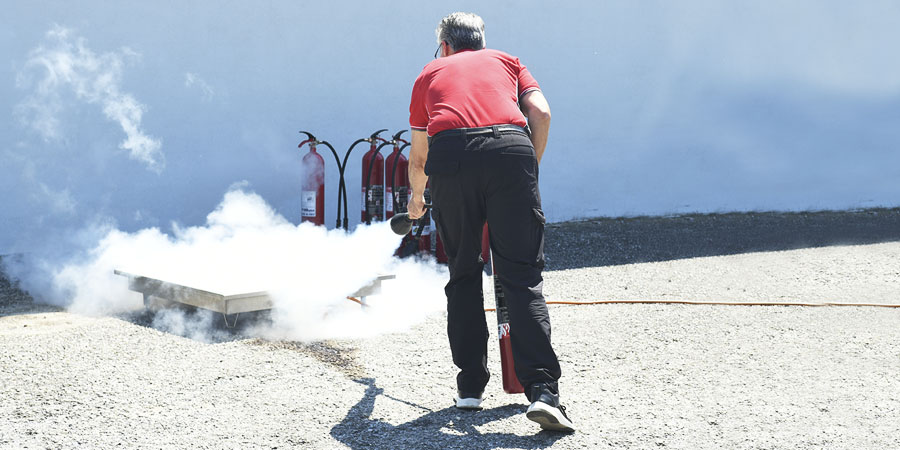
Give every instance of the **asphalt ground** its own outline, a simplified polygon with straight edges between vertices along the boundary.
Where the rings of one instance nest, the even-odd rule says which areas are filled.
[[[551,306],[554,344],[562,364],[561,394],[579,431],[571,435],[543,432],[524,418],[525,397],[502,393],[495,347],[484,411],[469,414],[451,407],[455,375],[445,338],[445,317],[437,314],[409,331],[362,340],[339,340],[307,343],[264,340],[245,335],[246,329],[217,333],[213,342],[202,342],[153,328],[148,312],[137,311],[113,317],[85,317],[36,304],[11,281],[0,276],[0,418],[0,448],[750,448],[900,448],[900,310],[894,308],[846,307],[701,306],[653,304]],[[844,212],[723,214],[655,218],[595,219],[547,226],[545,289],[548,300],[683,299],[722,301],[841,301],[853,303],[900,303],[900,209]]]
[[[900,241],[900,208],[879,208],[850,211],[788,212],[764,212],[685,215],[666,217],[599,218],[568,222],[548,224],[545,238],[546,270],[559,270],[672,260],[702,257],[832,246],[867,244]]]

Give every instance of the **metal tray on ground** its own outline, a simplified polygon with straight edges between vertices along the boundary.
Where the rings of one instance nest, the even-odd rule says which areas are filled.
[[[143,295],[144,305],[148,307],[155,301],[174,302],[221,313],[225,319],[226,325],[233,327],[240,313],[270,310],[274,306],[268,292],[256,292],[231,295],[225,295],[181,285],[149,277],[133,274],[115,269],[115,275],[127,277],[129,289]],[[382,281],[396,278],[396,275],[380,275],[351,295],[359,298],[361,304],[365,305],[367,296],[380,293]]]

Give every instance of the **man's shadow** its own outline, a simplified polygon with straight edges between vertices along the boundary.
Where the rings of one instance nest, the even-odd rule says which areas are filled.
[[[349,410],[345,418],[330,430],[331,436],[353,449],[451,448],[488,449],[500,447],[507,448],[536,449],[547,448],[566,435],[554,432],[541,431],[531,436],[523,436],[507,433],[482,433],[475,427],[524,413],[523,405],[510,405],[479,411],[463,411],[452,406],[436,411],[385,394],[382,388],[377,387],[373,378],[353,380],[367,386],[363,398]],[[411,421],[395,426],[379,419],[371,419],[376,399],[380,395],[430,412]]]

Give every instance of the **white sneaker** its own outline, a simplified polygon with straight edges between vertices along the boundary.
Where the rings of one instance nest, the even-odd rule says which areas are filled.
[[[482,398],[478,397],[473,397],[461,398],[458,394],[455,398],[455,406],[460,409],[469,410],[482,410]]]
[[[565,407],[561,405],[557,408],[541,401],[536,401],[529,406],[526,413],[528,419],[538,423],[545,430],[549,430],[567,432],[575,432],[574,425],[565,413]]]

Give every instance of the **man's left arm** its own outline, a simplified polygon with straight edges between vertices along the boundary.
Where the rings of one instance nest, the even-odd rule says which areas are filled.
[[[531,140],[535,149],[536,157],[539,164],[540,162],[548,140],[551,116],[548,102],[540,90],[531,90],[523,95],[520,101],[520,107],[527,120],[531,133]]]

